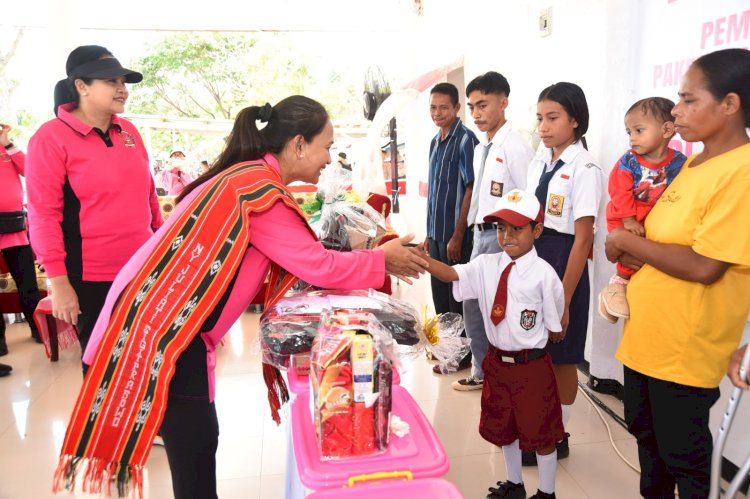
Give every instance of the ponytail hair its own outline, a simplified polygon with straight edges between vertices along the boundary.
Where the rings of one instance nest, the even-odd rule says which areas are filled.
[[[556,102],[564,108],[570,117],[574,119],[578,125],[574,130],[574,136],[576,141],[581,140],[588,129],[589,123],[589,111],[585,95],[581,87],[573,83],[565,82],[559,82],[544,89],[539,95],[538,102],[545,100]],[[586,147],[585,139],[582,143]]]
[[[329,119],[328,113],[320,103],[307,97],[296,95],[284,99],[272,107],[268,104],[261,106],[250,106],[240,111],[236,118],[231,132],[226,141],[225,147],[211,167],[185,188],[177,198],[178,203],[195,188],[238,163],[260,159],[267,153],[279,154],[290,140],[300,134],[306,142],[310,142],[322,132]],[[267,124],[262,129],[258,129],[258,121]]]
[[[54,106],[53,111],[56,117],[57,115],[59,106],[68,103],[77,103],[79,100],[79,96],[73,84],[66,78],[57,82],[54,89]]]

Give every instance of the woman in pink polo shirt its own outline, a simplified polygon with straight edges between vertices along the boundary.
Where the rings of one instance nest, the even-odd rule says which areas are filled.
[[[182,151],[176,150],[171,153],[167,168],[162,173],[162,187],[166,190],[168,195],[173,196],[179,195],[185,187],[195,180],[195,176],[188,170],[185,159],[185,155]]]
[[[150,173],[147,152],[140,136],[133,124],[116,115],[122,113],[129,94],[125,84],[142,81],[142,74],[123,68],[106,48],[92,45],[78,47],[70,53],[66,65],[67,78],[59,82],[55,89],[55,110],[57,117],[41,126],[29,143],[26,177],[27,182],[30,234],[35,253],[50,277],[54,317],[77,326],[79,340],[83,353],[112,281],[124,264],[162,223],[155,187]]]
[[[0,185],[4,194],[0,197],[0,251],[16,284],[23,312],[31,331],[31,335],[37,342],[41,342],[39,333],[33,320],[33,314],[40,299],[34,264],[34,258],[29,242],[23,212],[23,190],[20,178],[25,172],[25,154],[11,142],[8,136],[11,127],[6,124],[0,124]],[[5,356],[8,352],[5,336],[6,327],[0,309],[0,356]],[[10,367],[0,364],[0,377],[10,372]]]

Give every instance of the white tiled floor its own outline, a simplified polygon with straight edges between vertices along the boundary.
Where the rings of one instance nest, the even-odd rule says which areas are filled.
[[[0,379],[0,499],[56,497],[50,492],[52,477],[67,422],[81,383],[79,352],[73,349],[61,352],[59,363],[49,363],[42,348],[31,340],[25,323],[8,326],[7,335],[10,354],[0,360],[13,366],[13,374]],[[224,499],[283,498],[285,474],[285,432],[274,424],[269,416],[256,339],[258,315],[246,313],[227,337],[225,346],[220,349],[217,371],[217,402],[221,431],[218,455],[218,494]],[[479,392],[463,393],[452,390],[449,384],[460,375],[439,376],[432,373],[429,362],[421,356],[406,361],[402,381],[433,424],[450,458],[450,470],[445,477],[456,485],[466,498],[484,498],[488,487],[506,476],[502,452],[478,436]],[[622,499],[638,497],[638,475],[624,464],[611,447],[606,429],[592,406],[579,393],[570,423],[571,456],[558,464],[557,495],[560,499],[594,498]],[[146,498],[171,498],[170,476],[164,448],[154,447],[147,464]],[[623,454],[633,463],[637,463],[636,442],[616,423],[609,419],[614,439]],[[536,490],[538,478],[536,468],[523,468],[529,494]],[[611,406],[621,414],[622,406],[610,399]],[[94,497],[79,493],[60,497]]]

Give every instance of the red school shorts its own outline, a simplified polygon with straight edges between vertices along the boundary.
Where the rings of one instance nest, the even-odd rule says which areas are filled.
[[[508,445],[518,439],[521,450],[530,452],[549,447],[564,438],[561,408],[554,371],[549,353],[526,363],[508,363],[501,360],[497,349],[490,345],[482,366],[485,375],[482,392],[479,432],[484,439],[498,446]]]

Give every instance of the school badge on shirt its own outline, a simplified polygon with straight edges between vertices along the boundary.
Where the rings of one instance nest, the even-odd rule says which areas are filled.
[[[502,197],[504,184],[500,182],[492,181],[491,180],[490,193],[491,195],[495,197]]]
[[[525,330],[530,330],[534,327],[536,323],[537,311],[525,309],[521,314],[520,323],[521,327]]]
[[[121,131],[120,134],[121,139],[124,145],[131,148],[135,147],[135,140],[133,136],[133,135],[126,131]]]
[[[548,199],[547,213],[552,216],[561,217],[563,212],[564,196],[555,194],[550,194],[549,201]]]

